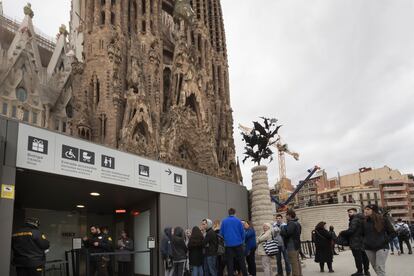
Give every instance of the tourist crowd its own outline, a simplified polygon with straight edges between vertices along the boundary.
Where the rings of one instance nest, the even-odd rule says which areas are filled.
[[[272,269],[272,259],[276,259],[276,269],[277,276],[285,275],[290,276],[302,276],[301,256],[302,256],[300,239],[302,228],[294,211],[289,209],[286,213],[286,222],[281,214],[276,215],[275,221],[270,221],[263,224],[257,236],[250,222],[237,219],[235,210],[231,208],[229,212],[229,216],[222,221],[217,220],[213,222],[207,218],[202,220],[200,225],[186,230],[180,227],[172,228],[168,227],[164,229],[165,234],[161,243],[161,250],[167,275],[219,276],[224,275],[256,275],[256,258],[260,262],[265,276],[275,275]],[[335,245],[349,246],[352,252],[357,270],[352,276],[362,276],[370,275],[370,264],[378,276],[385,276],[385,264],[390,248],[393,255],[395,247],[398,255],[404,254],[403,245],[407,246],[409,255],[413,253],[410,242],[413,238],[413,225],[409,226],[400,219],[395,224],[387,214],[383,214],[376,205],[369,205],[364,208],[364,212],[359,214],[356,208],[348,209],[349,222],[348,229],[340,232],[337,237],[333,226],[327,227],[326,222],[320,221],[312,232],[312,241],[315,246],[315,262],[319,263],[320,271],[325,272],[325,263],[329,273],[333,273],[333,261],[334,255],[338,255],[335,251]]]
[[[271,259],[275,257],[278,267],[278,275],[283,275],[283,266],[287,275],[301,275],[300,250],[300,241],[301,227],[293,210],[289,210],[286,215],[286,224],[281,215],[276,216],[276,221],[263,224],[261,234],[257,236],[255,231],[249,221],[243,221],[236,217],[236,211],[231,207],[228,212],[229,216],[221,221],[213,221],[207,218],[203,219],[199,226],[195,226],[191,229],[185,230],[181,227],[165,227],[164,236],[161,242],[161,251],[166,271],[165,275],[174,276],[192,275],[197,276],[204,275],[211,276],[230,275],[256,275],[256,255],[260,260],[266,276],[272,276]],[[284,260],[284,266],[281,265]]]

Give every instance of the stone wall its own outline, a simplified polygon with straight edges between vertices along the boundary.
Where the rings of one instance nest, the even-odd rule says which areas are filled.
[[[299,209],[295,210],[300,222],[302,226],[302,232],[301,239],[302,241],[311,240],[311,232],[320,221],[324,221],[327,223],[327,227],[333,225],[337,235],[341,231],[347,229],[349,220],[348,217],[347,210],[352,207],[360,210],[360,206],[357,204],[331,204],[329,205],[323,205],[304,208]]]

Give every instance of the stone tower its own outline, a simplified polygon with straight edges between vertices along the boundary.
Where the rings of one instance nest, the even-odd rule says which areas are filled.
[[[69,32],[63,26],[49,66],[40,63],[38,67],[48,74],[44,85],[37,90],[43,99],[48,99],[51,103],[43,104],[39,114],[43,114],[41,122],[42,126],[109,146],[238,183],[241,179],[240,167],[235,157],[232,111],[230,101],[227,54],[221,3],[217,0],[72,0],[71,20]]]

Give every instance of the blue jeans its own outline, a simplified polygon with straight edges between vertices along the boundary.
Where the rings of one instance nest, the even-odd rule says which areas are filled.
[[[191,269],[192,272],[191,273],[192,276],[203,276],[203,267],[201,266],[192,266]]]
[[[394,252],[394,245],[395,247],[397,250],[398,251],[400,251],[399,241],[398,237],[396,237],[391,241],[389,242],[391,250],[391,252]]]
[[[206,256],[204,259],[204,272],[206,276],[217,276],[217,257],[215,256]]]
[[[291,270],[291,266],[290,265],[286,248],[282,246],[279,246],[279,254],[278,252],[276,256],[277,264],[277,273],[281,275],[283,274],[282,257],[282,255],[285,263],[286,274],[290,274]]]

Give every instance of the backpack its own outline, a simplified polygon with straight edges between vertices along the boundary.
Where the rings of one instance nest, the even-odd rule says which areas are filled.
[[[408,237],[410,236],[410,232],[408,228],[403,224],[404,225],[399,225],[398,229],[397,230],[398,237]]]
[[[217,240],[217,255],[219,256],[224,255],[225,251],[224,239],[222,235],[218,234],[216,234]]]

